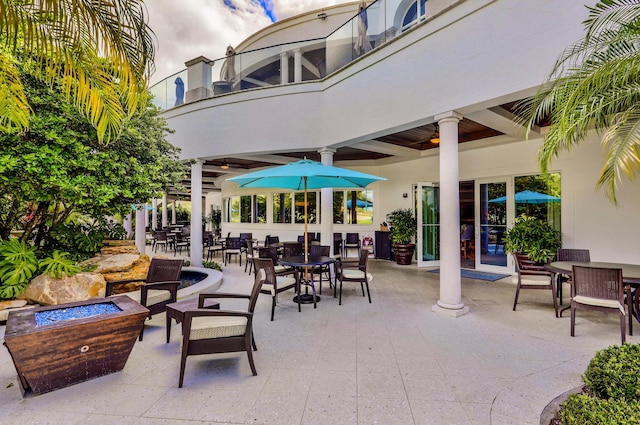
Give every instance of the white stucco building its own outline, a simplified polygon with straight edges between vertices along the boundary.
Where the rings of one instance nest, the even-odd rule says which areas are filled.
[[[536,157],[545,130],[543,126],[524,139],[524,130],[514,121],[513,104],[535,92],[565,48],[584,36],[582,24],[588,13],[583,0],[391,0],[372,2],[366,11],[368,24],[364,40],[373,49],[363,52],[357,1],[288,18],[256,33],[235,48],[231,73],[228,61],[197,58],[187,64],[188,70],[179,74],[185,84],[185,102],[176,101],[173,76],[152,89],[173,132],[168,139],[182,150],[184,158],[199,160],[192,169],[192,200],[205,196],[204,215],[212,205],[223,208],[223,233],[251,232],[258,238],[277,233],[282,241],[302,234],[302,226],[285,206],[297,203],[292,194],[282,190],[243,190],[225,179],[262,167],[278,165],[305,157],[385,177],[358,195],[372,201],[359,217],[349,214],[350,191],[326,189],[318,191],[310,232],[321,232],[323,244],[332,244],[332,233],[353,232],[373,238],[389,211],[417,206],[421,223],[416,266],[440,265],[442,294],[437,307],[455,316],[466,310],[461,304],[459,265],[480,270],[514,272],[513,260],[501,251],[500,236],[526,206],[515,202],[515,194],[525,189],[541,191],[539,187],[529,187],[539,173]],[[640,257],[640,240],[635,220],[640,207],[639,185],[624,182],[618,193],[620,206],[613,206],[595,185],[604,161],[599,137],[595,135],[553,162],[551,170],[556,177],[553,193],[561,201],[545,204],[547,217],[561,230],[564,247],[589,248],[593,260],[635,263]],[[474,225],[475,250],[469,258],[460,257],[460,224]],[[197,243],[191,247],[194,263],[198,263]],[[439,130],[440,144],[431,143],[435,129]],[[193,239],[199,241],[197,228],[192,230]],[[505,196],[505,202],[491,201]]]

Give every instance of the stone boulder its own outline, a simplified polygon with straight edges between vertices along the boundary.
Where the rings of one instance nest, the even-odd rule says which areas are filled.
[[[116,294],[133,291],[137,290],[142,285],[148,274],[150,263],[150,258],[146,255],[138,255],[136,260],[131,265],[129,268],[119,271],[101,271],[106,281],[109,282],[124,280],[136,280],[129,283],[114,286],[113,294]]]
[[[44,305],[56,305],[70,302],[81,301],[105,296],[106,281],[102,275],[98,273],[79,273],[73,276],[69,277],[63,273],[61,278],[52,277],[46,274],[43,274],[31,280],[24,292],[17,298],[32,303]]]

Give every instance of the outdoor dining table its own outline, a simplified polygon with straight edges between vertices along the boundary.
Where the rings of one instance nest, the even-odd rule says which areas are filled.
[[[636,288],[640,287],[640,265],[636,264],[619,263],[611,262],[597,262],[557,261],[549,263],[545,267],[546,269],[557,275],[564,274],[562,275],[572,276],[572,268],[574,265],[586,267],[593,267],[617,269],[622,269],[623,283]],[[640,322],[639,312],[640,314],[640,300],[637,288],[634,300],[634,312],[632,312]],[[563,311],[569,308],[568,306],[560,311],[560,316]]]
[[[316,308],[315,304],[321,300],[319,296],[311,294],[308,294],[308,287],[311,286],[314,294],[315,294],[315,287],[312,278],[308,279],[306,275],[308,275],[308,269],[333,263],[336,261],[333,257],[325,256],[309,256],[305,261],[305,255],[299,256],[292,256],[279,259],[279,263],[286,266],[302,269],[307,271],[301,281],[302,284],[306,285],[305,294],[302,294],[293,298],[293,302],[304,304],[314,303],[314,308]]]

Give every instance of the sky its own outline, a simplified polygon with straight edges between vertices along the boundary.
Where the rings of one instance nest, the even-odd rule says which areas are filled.
[[[184,63],[199,56],[204,56],[212,60],[224,57],[228,45],[236,46],[250,35],[275,22],[308,11],[349,1],[347,0],[183,0],[146,0],[145,4],[148,15],[148,23],[157,37],[155,63],[156,72],[151,76],[151,85],[185,68]]]

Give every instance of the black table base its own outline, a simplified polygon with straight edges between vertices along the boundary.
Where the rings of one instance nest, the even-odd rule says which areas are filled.
[[[296,303],[306,304],[310,304],[314,303],[313,294],[301,294],[298,298],[298,296],[293,297],[293,301]],[[316,295],[315,300],[315,301],[320,303],[321,299],[320,297]]]

